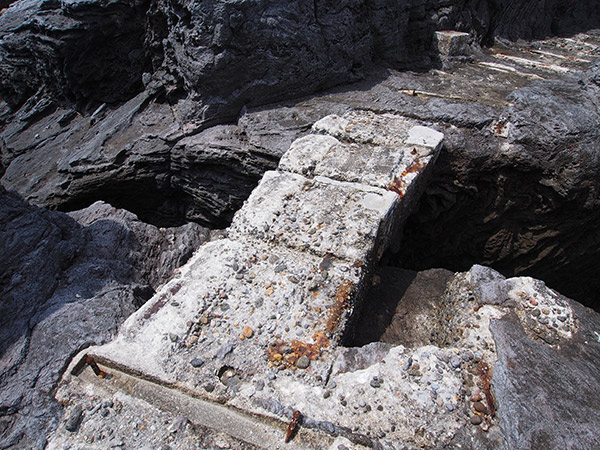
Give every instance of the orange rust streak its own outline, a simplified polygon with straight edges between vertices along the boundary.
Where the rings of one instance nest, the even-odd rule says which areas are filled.
[[[330,308],[330,315],[326,326],[326,330],[332,333],[335,331],[344,313],[348,307],[351,294],[354,284],[347,280],[337,289],[335,296],[334,303]]]
[[[403,180],[408,174],[420,172],[423,168],[424,164],[419,161],[414,161],[410,166],[405,169],[399,177],[394,177],[393,181],[388,185],[387,189],[398,194],[401,198],[404,196],[403,190],[404,186]]]
[[[482,387],[490,415],[493,418],[495,414],[495,401],[493,395],[491,391],[491,370],[487,364],[480,360],[479,365],[479,372],[481,379],[482,383]]]
[[[403,184],[400,178],[394,177],[393,181],[387,186],[387,190],[397,193],[400,197],[403,197],[404,195],[402,191]]]
[[[283,341],[276,341],[271,343],[267,349],[267,360],[274,365],[283,365],[291,369],[295,369],[295,364],[301,356],[305,356],[313,361],[318,359],[323,349],[329,347],[330,343],[327,333],[332,333],[336,330],[343,315],[349,306],[349,302],[355,286],[352,282],[346,280],[337,288],[334,298],[334,302],[330,309],[329,317],[326,325],[326,329],[322,331],[316,331],[313,335],[313,339],[314,343],[308,343],[297,340],[294,340],[289,344]],[[292,351],[284,354],[283,349],[286,345],[290,347]]]
[[[285,443],[289,442],[293,436],[298,426],[301,419],[302,419],[302,415],[300,411],[296,410],[293,414],[292,420],[291,421],[288,427],[285,438]]]
[[[323,331],[317,331],[313,336],[316,345],[317,345],[322,349],[329,347],[329,340]]]
[[[267,350],[267,358],[271,363],[278,364],[282,364],[290,368],[293,368],[298,359],[302,356],[306,356],[312,361],[317,360],[321,353],[321,351],[329,346],[329,340],[322,331],[318,331],[313,335],[314,343],[310,344],[296,340],[293,340],[289,345],[293,352],[284,355],[283,348],[289,344],[283,341],[278,341],[271,344]]]

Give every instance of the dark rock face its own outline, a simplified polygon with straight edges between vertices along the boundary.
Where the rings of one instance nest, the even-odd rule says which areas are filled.
[[[529,339],[513,314],[498,320],[491,327],[496,343],[499,360],[495,368],[493,379],[494,390],[498,406],[498,413],[506,440],[509,448],[575,448],[582,449],[599,447],[600,439],[594,430],[597,425],[597,401],[600,395],[600,377],[593,361],[600,359],[600,343],[597,331],[600,327],[600,315],[574,302],[572,306],[577,314],[580,328],[575,337],[557,349]],[[573,383],[564,381],[574,379]]]
[[[216,116],[235,117],[243,105],[263,104],[288,96],[291,91],[296,95],[306,94],[332,85],[358,79],[361,68],[370,62],[371,44],[367,8],[364,1],[348,0],[335,3],[303,0],[292,2],[250,0],[235,2],[214,1],[204,2],[179,0],[171,2],[156,2],[154,14],[162,17],[169,31],[163,41],[164,67],[181,81],[186,92],[199,100],[201,118],[206,119]]]
[[[68,216],[62,213],[52,212],[28,205],[15,194],[0,188],[0,252],[2,259],[0,277],[0,448],[43,447],[45,433],[56,425],[61,408],[52,400],[52,392],[70,357],[86,346],[107,341],[114,336],[120,323],[153,293],[153,289],[171,277],[174,269],[184,263],[198,245],[208,237],[207,231],[193,223],[177,229],[159,229],[140,222],[133,214],[99,203]]]
[[[147,2],[136,0],[127,0],[107,2],[87,1],[61,1],[48,0],[40,1],[28,0],[14,3],[0,18],[0,28],[3,38],[0,47],[0,92],[4,100],[11,106],[19,106],[38,91],[43,90],[55,101],[73,101],[84,105],[88,102],[116,102],[126,100],[142,88],[141,75],[148,65],[143,47],[144,27],[143,19],[147,6]]]
[[[467,2],[367,0],[296,2],[246,0],[234,2],[144,1],[137,0],[62,2],[28,0],[15,3],[0,18],[0,94],[1,150],[0,172],[3,185],[18,191],[34,204],[66,210],[80,209],[100,199],[135,212],[141,219],[163,226],[176,226],[190,220],[223,228],[265,170],[272,168],[291,140],[301,135],[320,114],[342,109],[330,103],[308,109],[280,108],[271,113],[243,108],[305,94],[361,78],[376,63],[391,67],[427,67],[435,57],[431,44],[434,29],[455,29],[471,32],[476,42],[490,36],[518,37],[531,28],[542,34],[567,27],[552,24],[570,17],[580,17],[581,4],[547,2],[534,14],[524,14],[514,1]],[[460,106],[435,101],[407,110],[389,103],[390,93],[386,92],[377,105],[431,120],[459,123],[463,120],[480,127],[495,114],[481,105],[473,105],[468,117]],[[587,20],[578,22],[581,28],[599,18],[592,5],[586,11]],[[199,132],[215,123],[238,119],[237,123]],[[530,28],[530,21],[540,21],[540,27]]]
[[[428,67],[432,60],[432,35],[435,30],[452,29],[471,33],[478,42],[492,43],[495,37],[505,37],[511,39],[541,37],[600,24],[600,11],[598,7],[581,5],[581,2],[545,2],[542,8],[537,2],[524,3],[512,0],[477,2],[470,1],[448,2],[438,0],[401,2],[393,0],[296,1],[292,2],[248,0],[236,2],[212,1],[202,3],[183,0],[168,3],[156,0],[151,3],[147,43],[154,57],[155,80],[173,90],[176,85],[197,102],[188,116],[205,120],[217,117],[235,117],[242,106],[253,106],[317,91],[331,86],[361,79],[365,69],[375,61],[394,67]]]
[[[15,3],[0,17],[0,33],[4,36],[0,46],[0,93],[11,107],[19,106],[38,91],[44,91],[54,100],[75,102],[81,106],[123,102],[142,90],[142,84],[166,87],[175,98],[193,98],[186,116],[201,121],[236,117],[240,108],[314,92],[330,86],[359,79],[374,60],[395,66],[427,64],[430,60],[432,34],[434,30],[451,29],[472,33],[476,40],[491,42],[494,37],[531,38],[599,25],[600,7],[579,2],[546,1],[542,7],[536,2],[523,3],[515,0],[472,2],[370,0],[314,1],[247,0],[230,2],[216,0],[200,2],[188,1],[136,0],[68,2],[29,0]]]
[[[472,7],[473,19],[478,21],[477,17],[486,17],[488,21],[488,29],[486,38],[500,37],[512,40],[540,38],[582,31],[599,27],[600,5],[594,2],[588,3],[571,0],[564,1],[556,0],[546,1],[541,8],[539,3],[514,0],[496,0],[487,2],[468,2],[472,4],[479,3],[476,7]]]
[[[28,196],[31,202],[64,210],[82,208],[99,199],[135,212],[141,219],[162,226],[180,225],[190,220],[218,227],[224,227],[267,169],[275,167],[277,160],[295,137],[310,128],[309,118],[290,110],[274,117],[273,113],[254,111],[243,116],[238,126],[228,125],[213,127],[190,137],[182,130],[175,111],[164,101],[154,99],[144,92],[118,108],[106,108],[91,119],[73,111],[60,108],[39,120],[33,125],[17,121],[4,129],[4,163],[7,167],[3,177],[4,184]],[[68,114],[73,116],[68,126],[60,126],[61,118]],[[22,175],[36,173],[35,178]],[[310,120],[318,120],[312,114]]]

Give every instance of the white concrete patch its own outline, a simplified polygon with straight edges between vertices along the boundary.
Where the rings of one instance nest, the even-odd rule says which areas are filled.
[[[437,131],[427,127],[421,126],[415,126],[410,129],[406,142],[409,145],[421,145],[435,149],[442,143],[443,139],[443,134]]]

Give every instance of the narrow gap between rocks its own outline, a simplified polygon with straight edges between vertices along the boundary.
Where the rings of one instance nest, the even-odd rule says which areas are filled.
[[[436,324],[436,315],[441,310],[447,284],[454,272],[466,272],[475,264],[491,267],[507,277],[528,276],[544,281],[548,287],[593,309],[600,310],[600,280],[596,274],[600,263],[600,211],[584,207],[584,195],[564,200],[553,190],[539,182],[540,174],[524,172],[516,169],[491,172],[473,172],[469,174],[469,182],[462,185],[454,183],[455,177],[436,165],[432,179],[415,210],[405,223],[398,254],[388,251],[373,272],[372,285],[366,290],[362,309],[356,312],[344,342],[345,346],[359,346],[378,341],[411,346],[434,343],[435,326],[424,328],[420,324]]]
[[[407,220],[401,240],[400,253],[385,255],[383,260],[392,266],[418,271],[434,268],[443,268],[453,271],[467,271],[474,263],[489,266],[508,277],[529,276],[542,280],[550,287],[569,297],[597,310],[600,306],[598,295],[600,288],[600,279],[597,275],[597,268],[600,264],[600,211],[585,206],[586,193],[582,190],[579,195],[566,199],[559,196],[554,190],[540,182],[541,174],[513,169],[484,173],[471,173],[469,182],[458,186],[440,171],[431,181],[416,210]]]

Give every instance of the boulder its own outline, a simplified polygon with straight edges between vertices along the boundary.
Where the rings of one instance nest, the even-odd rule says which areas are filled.
[[[60,412],[59,405],[52,399],[52,393],[67,362],[74,353],[89,345],[105,342],[114,336],[123,320],[147,299],[160,284],[170,279],[175,269],[185,262],[199,244],[208,238],[208,231],[192,223],[179,228],[161,229],[140,222],[135,215],[103,203],[97,203],[70,216],[28,205],[17,195],[0,187],[0,252],[2,256],[0,318],[0,448],[43,448],[46,433],[56,425]]]

